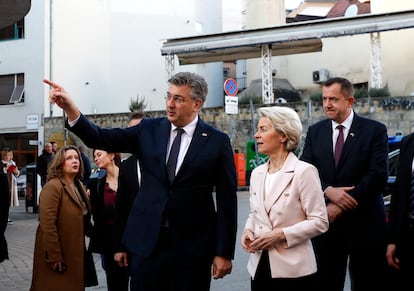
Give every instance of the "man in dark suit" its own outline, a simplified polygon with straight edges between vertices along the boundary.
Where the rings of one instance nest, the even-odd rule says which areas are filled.
[[[118,243],[114,252],[114,258],[118,263],[120,267],[129,267],[128,255],[125,247],[122,243],[122,239],[126,223],[134,200],[139,190],[141,172],[139,162],[137,156],[134,154],[128,157],[127,159],[123,160],[119,168],[118,187],[116,201],[115,224],[115,230]],[[131,113],[127,127],[138,125],[145,116],[145,114],[141,111]]]
[[[54,102],[66,112],[70,129],[90,147],[136,154],[140,162],[142,173],[140,189],[131,209],[123,237],[123,243],[131,255],[131,290],[190,290],[205,291],[210,289],[211,275],[216,279],[223,277],[231,272],[234,253],[237,227],[237,179],[231,143],[227,135],[208,125],[199,118],[198,113],[205,101],[207,93],[207,84],[201,76],[193,73],[181,72],[171,77],[166,95],[166,106],[167,118],[144,118],[139,125],[122,129],[102,129],[90,122],[81,113],[64,89],[56,83],[45,80],[52,88],[50,92],[50,102]],[[176,167],[170,178],[167,172],[167,162],[170,149],[177,134],[183,132]]]
[[[317,167],[326,199],[330,226],[328,231],[313,240],[318,266],[318,280],[322,286],[317,290],[343,291],[347,265],[349,261],[349,272],[353,291],[382,290],[384,286],[383,282],[386,263],[384,254],[385,250],[386,227],[385,212],[382,195],[387,179],[387,162],[388,144],[387,129],[383,124],[360,116],[353,112],[354,94],[352,83],[343,78],[333,78],[322,84],[323,107],[327,118],[309,127],[301,159],[311,163]],[[338,125],[342,126],[344,141],[339,160],[335,166],[334,151],[340,131]]]
[[[414,132],[403,138],[401,144],[398,170],[394,194],[392,195],[390,204],[389,227],[389,235],[387,251],[386,255],[388,263],[396,273],[392,272],[395,277],[393,283],[393,290],[407,290],[413,288],[408,286],[412,286],[412,279],[414,272],[414,209],[412,205],[414,197],[410,197],[413,190],[412,185],[414,150]]]

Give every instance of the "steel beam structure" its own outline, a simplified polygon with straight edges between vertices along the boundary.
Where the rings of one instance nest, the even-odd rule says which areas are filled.
[[[383,87],[382,82],[382,76],[381,53],[381,44],[380,33],[378,32],[374,32],[370,34],[371,51],[370,49],[370,72],[371,70],[370,87],[373,88],[381,88]]]
[[[180,64],[195,64],[222,61],[231,61],[261,56],[261,47],[265,44],[272,44],[272,56],[315,51],[319,51],[323,48],[320,39],[386,31],[414,28],[414,10],[378,14],[360,15],[353,17],[334,18],[294,23],[273,27],[213,34],[171,39],[165,40],[161,48],[161,56],[176,54]]]
[[[271,63],[272,53],[271,49],[271,45],[262,45],[261,49],[261,53],[262,57],[261,56],[262,64],[262,99],[264,104],[271,104],[274,102],[273,85],[272,74]]]

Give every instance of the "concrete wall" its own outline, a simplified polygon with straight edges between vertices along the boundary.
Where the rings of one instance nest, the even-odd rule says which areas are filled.
[[[414,129],[414,97],[403,97],[399,98],[382,98],[360,99],[355,102],[354,109],[357,114],[382,122],[387,126],[389,136],[395,135],[397,131],[401,132],[405,135],[411,133]],[[251,111],[248,105],[243,106],[239,106],[239,114],[235,115],[229,115],[224,112],[224,108],[220,107],[214,108],[204,108],[200,114],[201,118],[208,123],[225,132],[230,136],[234,150],[238,150],[241,153],[246,153],[246,145],[247,141],[252,139],[256,129],[258,118],[255,107],[253,117],[254,129],[252,129],[252,118]],[[288,106],[293,108],[298,112],[303,124],[303,142],[309,125],[325,118],[321,103],[312,103],[301,102],[299,103],[289,103]],[[105,128],[120,127],[126,127],[128,122],[128,117],[129,113],[88,115],[88,118],[100,126]],[[62,132],[63,124],[63,118],[45,118],[45,140],[48,140],[51,135],[57,132]],[[165,116],[165,111],[154,111],[149,113],[153,117]],[[80,143],[79,139],[71,133],[69,137],[76,144]],[[411,107],[404,106],[412,103]],[[397,105],[399,99],[401,105]]]

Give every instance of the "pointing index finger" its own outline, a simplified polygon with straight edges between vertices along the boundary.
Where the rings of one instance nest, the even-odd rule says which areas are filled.
[[[47,79],[44,79],[43,82],[47,84],[56,89],[61,89],[61,86],[60,86],[56,83]]]

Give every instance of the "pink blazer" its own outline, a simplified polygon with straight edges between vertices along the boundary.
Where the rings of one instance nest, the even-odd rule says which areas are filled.
[[[312,245],[311,238],[327,231],[329,225],[323,193],[317,169],[313,165],[299,160],[293,153],[289,153],[288,157],[280,171],[280,179],[271,188],[270,195],[264,200],[264,186],[268,167],[267,163],[259,166],[252,171],[250,182],[250,212],[245,225],[245,230],[250,230],[257,234],[270,231],[275,228],[282,228],[286,238],[286,243],[276,245],[269,250],[269,257],[271,273],[273,278],[292,278],[304,276],[315,273],[317,269],[316,261]],[[255,274],[262,251],[251,254],[247,267],[248,271],[253,278]]]

